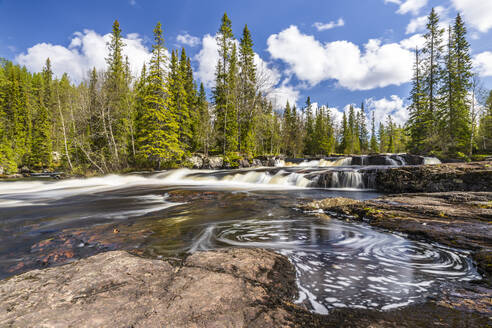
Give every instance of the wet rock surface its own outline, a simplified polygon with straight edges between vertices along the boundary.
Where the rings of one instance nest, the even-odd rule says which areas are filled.
[[[442,193],[423,193],[390,195],[367,201],[356,201],[349,199],[329,199],[310,202],[301,206],[304,210],[317,211],[322,210],[331,216],[352,220],[364,221],[373,226],[407,234],[410,238],[421,239],[432,242],[437,242],[452,247],[470,250],[480,272],[484,276],[481,282],[459,283],[450,286],[433,303],[457,312],[482,314],[488,318],[487,325],[492,325],[492,192],[444,192]]]
[[[374,184],[378,191],[390,193],[429,192],[460,191],[492,191],[492,161],[486,162],[461,163],[398,167],[379,170],[366,170],[366,174],[375,173],[375,180]]]
[[[220,251],[197,253],[178,263],[140,258],[121,251],[104,253],[63,266],[33,271],[0,282],[0,326],[27,327],[76,327],[235,327],[275,327],[293,324],[293,317],[281,300],[293,298],[296,291],[294,269],[287,259],[274,253],[256,249],[230,249]]]
[[[351,309],[337,309],[326,315],[314,314],[292,303],[297,293],[294,268],[286,258],[272,252],[259,249],[224,249],[218,251],[198,252],[184,259],[170,259],[165,261],[138,257],[123,251],[106,252],[62,266],[28,272],[0,282],[0,326],[5,327],[227,327],[481,327],[490,323],[486,309],[489,304],[480,300],[465,304],[465,308],[457,309],[457,295],[463,294],[476,296],[478,291],[456,290],[445,298],[386,312]]]

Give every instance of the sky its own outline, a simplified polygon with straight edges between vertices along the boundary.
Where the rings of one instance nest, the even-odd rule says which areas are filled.
[[[40,71],[49,56],[52,62],[54,72],[59,76],[66,71],[76,84],[86,79],[91,68],[104,69],[111,29],[115,18],[119,21],[124,35],[125,51],[135,75],[139,73],[143,63],[149,61],[152,42],[152,30],[159,20],[162,24],[168,50],[184,47],[191,58],[197,80],[204,83],[208,90],[212,89],[217,53],[215,38],[224,11],[231,18],[234,36],[240,40],[244,24],[248,25],[253,37],[256,65],[264,85],[275,107],[279,109],[288,101],[302,108],[308,96],[318,105],[327,105],[338,119],[351,103],[357,108],[362,102],[370,116],[373,111],[378,122],[390,114],[396,122],[403,123],[408,117],[407,109],[415,46],[422,46],[427,16],[433,6],[440,15],[443,26],[448,26],[459,11],[465,20],[475,69],[480,76],[485,88],[492,89],[492,0],[234,0],[188,0],[172,1],[134,0],[74,1],[0,0],[0,56],[25,66],[32,71]]]

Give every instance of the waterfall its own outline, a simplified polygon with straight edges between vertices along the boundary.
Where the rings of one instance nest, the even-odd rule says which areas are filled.
[[[404,158],[399,155],[395,155],[396,160],[400,161],[400,165],[406,165],[406,162]]]
[[[357,171],[333,171],[332,174],[331,184],[331,188],[337,188],[348,189],[346,188],[355,189],[364,189],[365,187],[363,176],[363,174]]]
[[[388,164],[389,165],[394,166],[398,166],[399,164],[396,160],[388,156],[386,156],[385,159]]]
[[[441,164],[441,162],[438,158],[432,157],[424,157],[423,162],[424,165],[431,164]]]

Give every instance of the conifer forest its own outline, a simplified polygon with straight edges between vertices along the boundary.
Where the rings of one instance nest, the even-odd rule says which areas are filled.
[[[248,26],[244,26],[241,36],[233,36],[230,18],[224,13],[216,38],[219,54],[215,75],[215,86],[208,95],[204,86],[196,82],[190,59],[184,49],[166,49],[164,27],[158,22],[153,31],[152,59],[142,67],[140,76],[132,76],[127,58],[123,56],[122,28],[116,20],[113,25],[106,70],[98,71],[94,68],[80,84],[74,84],[68,75],[55,77],[48,57],[42,72],[33,72],[4,59],[0,67],[0,166],[8,173],[25,166],[33,170],[44,171],[62,170],[79,173],[92,172],[103,174],[133,169],[159,169],[186,165],[185,159],[194,153],[218,155],[229,161],[242,157],[283,154],[292,157],[344,154],[395,153],[407,152],[451,158],[471,158],[476,155],[492,153],[492,92],[486,93],[473,71],[466,27],[459,13],[447,28],[442,29],[437,12],[433,9],[427,20],[424,48],[415,48],[414,74],[408,109],[410,119],[403,125],[395,124],[390,115],[376,126],[374,117],[367,117],[363,101],[357,111],[352,105],[340,122],[336,121],[328,106],[313,107],[309,96],[301,108],[287,102],[282,110],[275,110],[268,97],[268,92],[254,63],[254,46]]]

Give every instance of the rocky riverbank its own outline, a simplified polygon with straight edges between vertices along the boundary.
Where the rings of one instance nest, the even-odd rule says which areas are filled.
[[[314,314],[293,303],[297,294],[295,269],[284,256],[260,249],[226,249],[217,251],[199,252],[184,259],[159,260],[142,258],[120,251],[107,252],[61,266],[31,271],[0,282],[0,326],[5,327],[219,327],[486,327],[490,322],[490,314],[486,308],[491,304],[476,296],[485,293],[479,285],[472,288],[446,290],[441,298],[389,311],[378,311],[355,309],[335,309],[327,315]],[[468,295],[467,302],[455,295]]]
[[[362,221],[372,226],[406,234],[410,238],[432,242],[437,242],[455,248],[469,250],[483,277],[483,281],[470,283],[459,283],[451,287],[449,291],[444,291],[441,299],[435,301],[435,303],[455,310],[470,313],[482,314],[488,317],[486,328],[492,324],[492,192],[444,192],[442,193],[423,193],[388,195],[373,200],[363,201],[341,198],[325,199],[304,204],[300,207],[317,215],[328,215],[327,219],[334,217],[349,220]]]
[[[492,192],[444,192],[442,193],[423,193],[388,195],[372,200],[363,201],[341,198],[331,198],[303,204],[301,208],[311,211],[322,211],[337,217],[341,217],[351,220],[363,221],[373,226],[399,232],[405,233],[414,238],[423,238],[429,241],[434,241],[452,247],[470,250],[479,267],[486,278],[492,283]]]

